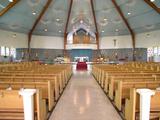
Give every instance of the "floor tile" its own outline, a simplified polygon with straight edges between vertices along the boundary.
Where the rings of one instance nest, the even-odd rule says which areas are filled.
[[[65,90],[51,116],[49,120],[121,120],[121,118],[117,112],[99,86],[94,79],[90,72],[84,71],[77,71],[79,72],[74,72],[74,74],[71,79]]]

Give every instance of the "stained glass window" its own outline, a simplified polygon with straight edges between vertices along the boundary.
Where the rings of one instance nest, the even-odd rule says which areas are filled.
[[[9,47],[6,47],[6,51],[5,49],[6,53],[5,56],[10,56],[10,51]]]
[[[160,45],[158,48],[158,55],[160,55]]]
[[[1,56],[5,56],[5,52],[6,54],[5,50],[5,46],[1,46],[0,49],[1,47]]]
[[[10,48],[10,55],[14,57],[15,59],[16,55],[16,49],[14,48]]]
[[[153,51],[155,56],[158,55],[158,47],[154,47],[154,51]]]
[[[148,48],[148,52],[147,50],[148,54],[147,52],[148,57],[149,57],[153,56],[154,52],[153,54],[153,47]]]

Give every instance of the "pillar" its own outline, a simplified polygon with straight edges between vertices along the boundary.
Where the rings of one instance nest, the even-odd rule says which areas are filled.
[[[23,95],[23,99],[24,113],[24,120],[34,120],[34,94],[36,93],[36,89],[22,89],[22,91],[21,89],[19,93],[22,97]]]
[[[137,89],[137,91],[140,95],[140,120],[149,120],[150,112],[150,108],[151,96],[155,94],[156,93],[152,90],[148,89]]]

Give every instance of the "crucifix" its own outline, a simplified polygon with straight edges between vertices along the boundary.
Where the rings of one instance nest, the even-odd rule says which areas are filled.
[[[113,40],[114,44],[114,47],[116,47],[117,41],[116,39]]]

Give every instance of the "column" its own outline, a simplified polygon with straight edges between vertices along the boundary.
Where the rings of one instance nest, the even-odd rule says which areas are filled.
[[[141,94],[140,95],[140,120],[149,120],[150,112],[150,108],[151,96],[155,94],[156,93],[152,90],[148,89],[137,89],[137,93]]]
[[[24,120],[34,120],[34,94],[36,93],[36,89],[23,89],[19,91],[19,93],[22,97],[23,95],[23,99],[24,113]]]

